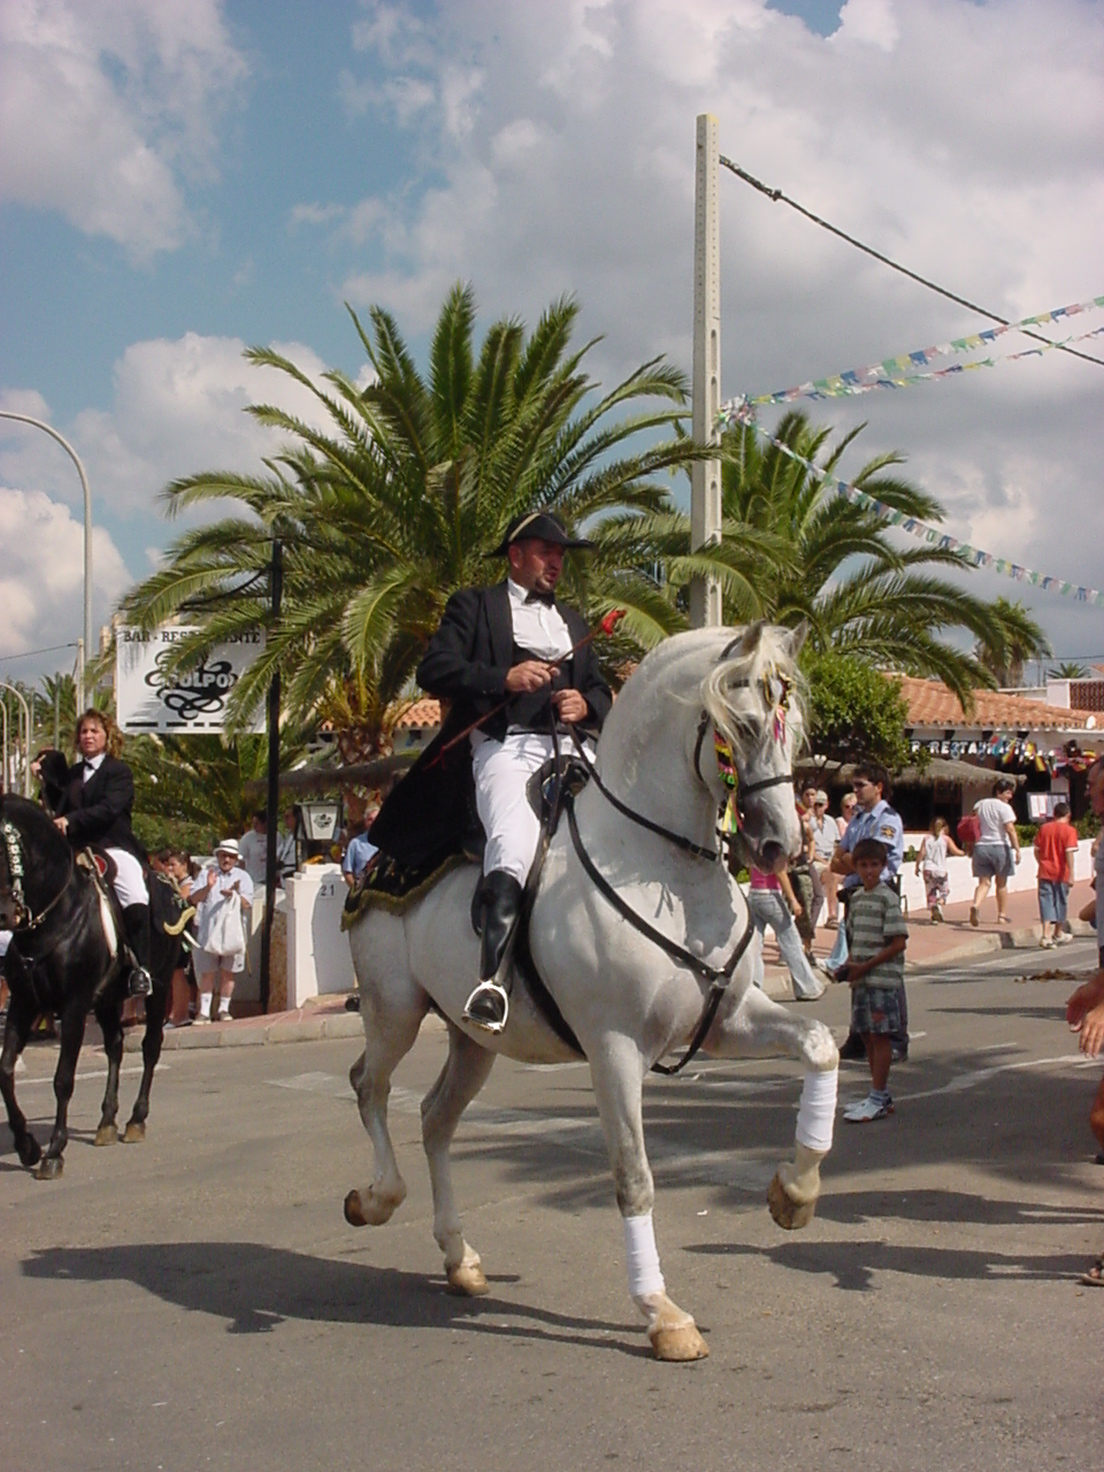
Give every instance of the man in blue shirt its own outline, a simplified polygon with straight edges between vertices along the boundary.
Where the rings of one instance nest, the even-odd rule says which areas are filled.
[[[343,877],[351,890],[378,854],[378,849],[369,842],[365,829],[362,827],[360,832],[349,840],[342,863]]]
[[[901,816],[889,805],[890,780],[887,770],[877,762],[866,762],[857,766],[853,774],[852,785],[857,803],[855,814],[840,840],[831,864],[833,872],[844,876],[841,888],[841,901],[846,911],[849,894],[862,885],[850,854],[861,839],[875,839],[887,850],[885,864],[879,881],[896,890],[898,872],[904,853],[904,831]],[[831,974],[843,966],[848,956],[846,925],[841,923],[832,952],[824,966]],[[904,1061],[908,1053],[907,1002],[902,989],[903,1034],[892,1037],[895,1062]],[[843,1046],[840,1056],[865,1058],[865,1049],[860,1038],[855,1034]]]

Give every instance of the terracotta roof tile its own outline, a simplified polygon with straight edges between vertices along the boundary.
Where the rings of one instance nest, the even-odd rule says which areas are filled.
[[[1051,706],[1040,700],[982,690],[974,691],[974,711],[968,718],[955,694],[942,682],[906,676],[897,676],[908,708],[910,725],[951,728],[965,726],[1008,731],[1027,729],[1083,730],[1086,724],[1082,712]]]
[[[439,700],[428,698],[418,699],[403,713],[395,724],[396,730],[407,730],[417,728],[433,728],[439,726],[441,721],[441,709]]]

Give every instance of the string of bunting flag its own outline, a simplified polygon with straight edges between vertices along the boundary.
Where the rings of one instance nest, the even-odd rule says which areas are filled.
[[[991,368],[1000,363],[1043,354],[1047,351],[1104,334],[1104,327],[995,359],[987,358],[971,363],[925,373],[915,371],[942,356],[975,351],[990,344],[1008,333],[1044,324],[1060,322],[1104,306],[1104,295],[1028,317],[1007,325],[1000,325],[941,344],[898,355],[779,391],[752,396],[740,395],[722,404],[717,420],[721,427],[750,421],[757,407],[791,402],[804,398],[817,400],[861,394],[884,388],[905,388],[920,382],[936,380],[980,368]]]
[[[809,470],[831,490],[852,504],[871,510],[886,524],[896,527],[935,548],[956,553],[967,564],[989,570],[1013,579],[1093,605],[1104,605],[1104,592],[1084,587],[1054,576],[1046,575],[970,545],[890,506],[849,483],[830,475],[814,463],[799,455],[788,446],[753,422],[751,427],[783,454]]]

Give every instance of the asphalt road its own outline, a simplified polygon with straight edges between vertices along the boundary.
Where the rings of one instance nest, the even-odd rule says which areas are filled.
[[[0,1132],[0,1465],[8,1472],[348,1468],[738,1467],[1031,1468],[1101,1465],[1104,1292],[1080,1288],[1076,1277],[1104,1245],[1104,1167],[1096,1166],[1086,1120],[1100,1065],[1082,1065],[1060,1016],[1070,981],[1014,980],[1054,962],[1052,954],[1016,952],[910,982],[913,1059],[893,1072],[894,1118],[868,1126],[839,1125],[817,1218],[804,1234],[786,1235],[771,1222],[764,1187],[792,1139],[800,1076],[787,1065],[705,1064],[689,1078],[648,1083],[645,1120],[657,1186],[657,1231],[670,1293],[696,1316],[712,1355],[692,1367],[655,1364],[626,1292],[621,1233],[584,1066],[540,1071],[500,1062],[456,1139],[456,1176],[468,1237],[483,1257],[493,1294],[471,1302],[444,1293],[416,1107],[443,1059],[444,1032],[428,1028],[396,1075],[391,1124],[410,1196],[387,1227],[354,1231],[341,1218],[344,1192],[369,1180],[369,1148],[345,1076],[359,1049],[352,1040],[173,1053],[158,1076],[146,1144],[92,1149],[103,1059],[84,1053],[63,1179],[39,1184],[18,1166],[6,1125]],[[23,1104],[44,1140],[52,1110],[52,1050],[37,1046],[18,1082]],[[837,987],[811,1009],[843,1033],[848,997]],[[1088,968],[1093,952],[1080,942],[1057,958],[1070,969]],[[866,1091],[863,1069],[844,1069],[841,1099]],[[137,1060],[128,1056],[124,1111],[137,1085]]]

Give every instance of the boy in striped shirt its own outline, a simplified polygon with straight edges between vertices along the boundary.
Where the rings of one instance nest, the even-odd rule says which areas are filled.
[[[837,976],[850,984],[852,991],[851,1030],[863,1038],[873,1082],[868,1097],[845,1110],[844,1119],[849,1122],[871,1122],[893,1113],[893,1103],[887,1087],[892,1055],[891,1035],[902,1028],[901,1001],[904,984],[904,954],[907,944],[907,928],[897,895],[879,880],[885,863],[885,846],[875,839],[861,839],[852,850],[852,860],[863,887],[853,895],[847,920],[849,961]]]

